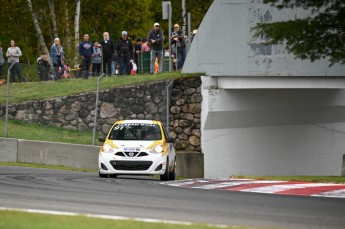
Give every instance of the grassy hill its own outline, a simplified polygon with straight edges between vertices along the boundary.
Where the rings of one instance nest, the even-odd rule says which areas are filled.
[[[89,79],[67,79],[56,81],[31,82],[21,83],[10,83],[10,103],[16,103],[24,101],[37,100],[82,93],[97,90],[97,84],[98,78],[94,77],[90,77]],[[183,74],[179,72],[174,72],[172,73],[165,73],[154,75],[144,75],[124,76],[118,77],[120,76],[103,77],[101,81],[101,89],[106,89],[115,88],[123,86],[143,83],[152,81],[177,79],[182,78],[199,76],[203,75],[201,73],[189,74]],[[6,102],[6,85],[0,85],[0,105],[4,105]]]

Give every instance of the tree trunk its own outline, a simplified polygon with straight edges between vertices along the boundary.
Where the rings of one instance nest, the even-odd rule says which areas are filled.
[[[32,3],[31,0],[27,0],[28,7],[29,11],[31,14],[35,29],[37,33],[38,41],[39,52],[44,54],[48,55],[48,59],[49,57],[49,52],[44,40],[42,33],[42,31],[38,23],[37,17],[33,11]]]
[[[65,1],[65,18],[66,22],[65,31],[66,37],[65,35],[66,39],[66,49],[70,51],[71,49],[71,38],[70,29],[69,18],[68,5],[68,1]]]
[[[57,38],[58,36],[57,25],[56,21],[55,8],[55,0],[48,0],[48,3],[50,11],[50,15],[52,23],[53,29],[53,34],[54,38]]]
[[[79,30],[80,18],[81,0],[76,0],[76,6],[75,19],[74,23],[75,39],[75,52],[74,61],[74,65],[78,65],[78,59],[79,51],[78,53],[79,39]]]

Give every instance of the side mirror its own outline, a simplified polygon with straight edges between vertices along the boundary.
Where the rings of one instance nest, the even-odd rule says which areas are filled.
[[[175,143],[175,139],[170,137],[167,139],[167,143]]]
[[[101,137],[100,137],[97,139],[101,142],[105,142],[105,137],[103,136]]]

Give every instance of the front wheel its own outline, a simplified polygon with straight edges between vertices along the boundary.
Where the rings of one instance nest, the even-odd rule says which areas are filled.
[[[176,159],[175,157],[173,169],[169,174],[169,180],[175,180],[176,178]]]
[[[108,175],[107,174],[103,174],[99,172],[99,177],[102,178],[108,178]]]
[[[160,175],[160,180],[163,181],[168,181],[169,179],[169,159],[167,158],[166,164],[166,168],[164,174],[162,175]]]

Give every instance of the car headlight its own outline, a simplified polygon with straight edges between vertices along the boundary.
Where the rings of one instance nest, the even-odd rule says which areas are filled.
[[[150,151],[151,153],[155,153],[158,154],[163,152],[163,146],[161,145],[157,145],[153,147]]]
[[[105,153],[112,153],[114,149],[112,148],[113,147],[108,144],[104,144],[102,148],[102,151]]]

